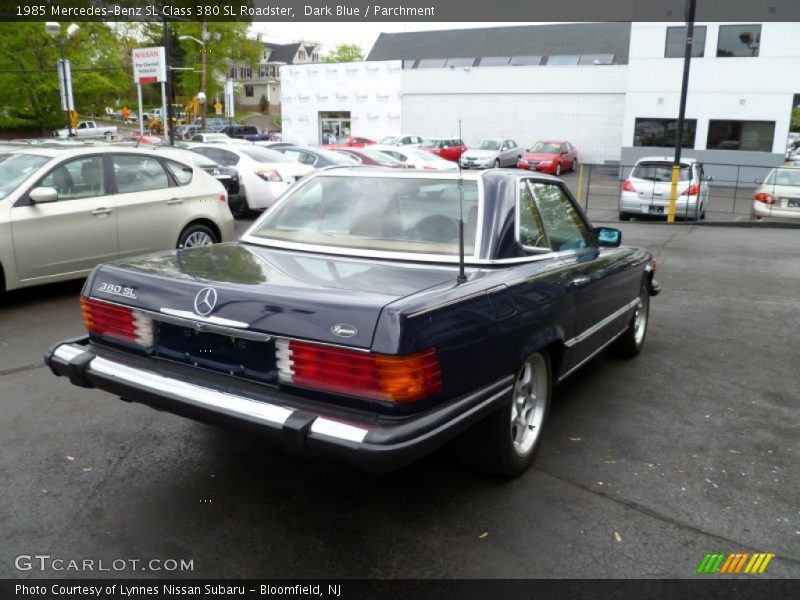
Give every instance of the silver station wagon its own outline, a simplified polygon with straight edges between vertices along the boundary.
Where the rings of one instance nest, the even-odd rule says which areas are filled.
[[[90,146],[75,148],[29,148],[0,151],[0,292],[51,282],[85,277],[95,265],[114,259],[156,251],[210,244],[233,239],[233,221],[224,187],[201,169],[178,159],[132,148]]]

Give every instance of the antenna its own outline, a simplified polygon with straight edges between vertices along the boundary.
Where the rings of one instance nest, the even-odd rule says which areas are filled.
[[[463,175],[460,158],[457,162],[459,174],[458,182],[459,192],[459,207],[460,211],[459,226],[459,273],[457,277],[457,282],[460,284],[466,282],[467,279],[465,274],[464,239],[463,201],[464,192],[463,191]],[[463,140],[462,133],[461,120],[459,118],[459,138]]]

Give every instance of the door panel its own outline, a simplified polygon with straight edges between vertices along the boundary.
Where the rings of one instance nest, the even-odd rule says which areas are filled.
[[[87,271],[99,263],[114,259],[118,256],[116,215],[113,196],[106,194],[102,156],[86,156],[63,162],[34,186],[54,187],[59,193],[59,199],[53,203],[17,205],[11,209],[12,232],[20,281]]]
[[[118,244],[120,257],[137,255],[172,248],[177,239],[179,225],[182,221],[183,205],[185,201],[185,188],[181,186],[171,186],[171,180],[158,159],[149,156],[120,154],[111,156],[118,188],[114,199],[117,210]]]

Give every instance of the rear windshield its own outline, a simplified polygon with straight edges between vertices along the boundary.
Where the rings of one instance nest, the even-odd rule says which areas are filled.
[[[797,186],[800,186],[800,169],[790,169],[782,168],[772,170],[766,178],[765,177],[764,183],[768,185]]]
[[[395,252],[452,255],[458,255],[459,218],[462,213],[465,224],[465,253],[472,256],[477,226],[478,200],[479,196],[477,182],[463,181],[463,203],[461,207],[458,180],[387,177],[364,177],[355,175],[346,177],[319,176],[298,188],[255,223],[249,233],[261,238],[304,243],[349,249],[364,249]]]
[[[631,176],[635,178],[658,182],[671,182],[672,176],[673,164],[665,162],[644,162],[636,165],[633,170]],[[682,163],[680,171],[680,181],[690,181],[690,166]]]
[[[402,162],[391,156],[382,152],[373,150],[366,149],[362,149],[360,152],[377,163],[384,165],[394,165],[403,164]]]
[[[4,198],[12,192],[26,179],[42,166],[50,160],[50,157],[26,154],[0,154],[0,199]]]
[[[250,146],[242,147],[237,146],[237,150],[241,151],[245,155],[258,162],[266,163],[273,162],[295,162],[276,150],[260,147],[248,147]]]

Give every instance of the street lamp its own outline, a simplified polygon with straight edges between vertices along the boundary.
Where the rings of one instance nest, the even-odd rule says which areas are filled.
[[[204,131],[206,127],[206,104],[207,72],[208,66],[207,53],[208,43],[212,37],[208,29],[207,22],[203,21],[202,39],[187,35],[179,36],[179,40],[183,41],[188,40],[194,41],[202,46],[202,60],[201,83],[201,90],[198,96],[198,102],[200,105],[201,123],[201,127]],[[215,34],[213,39],[219,40],[220,34]]]
[[[74,109],[72,97],[71,75],[68,61],[66,60],[65,49],[66,40],[71,38],[79,29],[78,25],[74,23],[68,26],[66,30],[66,38],[61,35],[61,25],[57,22],[45,22],[45,28],[46,32],[59,42],[61,57],[57,64],[61,86],[62,102],[62,107],[65,111],[67,124],[68,138],[73,136],[70,115],[70,111]]]

